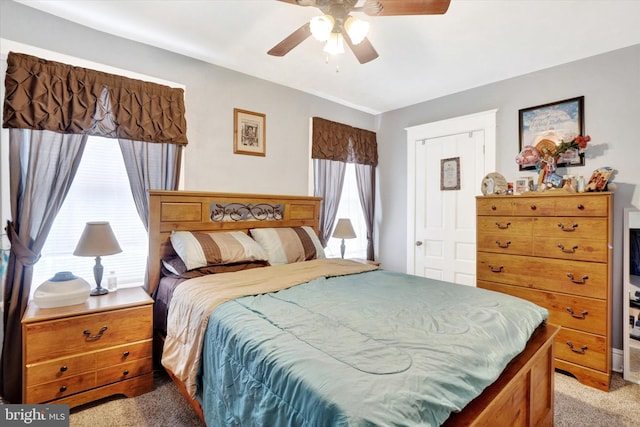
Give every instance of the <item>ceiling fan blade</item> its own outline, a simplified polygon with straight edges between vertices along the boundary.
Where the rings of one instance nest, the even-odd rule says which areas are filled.
[[[344,29],[342,31],[343,37],[345,41],[361,64],[364,64],[371,61],[375,59],[379,56],[377,52],[373,46],[367,38],[364,38],[359,44],[355,45],[351,42],[351,40]]]
[[[309,22],[305,24],[296,30],[267,52],[269,55],[276,56],[283,56],[285,55],[302,42],[308,38],[311,34]]]
[[[419,15],[442,14],[446,13],[450,4],[450,0],[368,0],[361,10],[371,16],[387,16],[410,15]],[[382,10],[378,12],[379,6],[382,6]]]

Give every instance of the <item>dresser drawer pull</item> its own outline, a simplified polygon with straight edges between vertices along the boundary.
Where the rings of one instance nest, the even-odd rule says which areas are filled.
[[[589,278],[587,275],[583,276],[581,280],[575,279],[575,278],[572,273],[568,273],[567,276],[573,283],[578,284],[585,284],[586,282]]]
[[[67,387],[64,385],[62,386],[61,386],[59,390],[60,392],[64,392],[67,391]]]
[[[85,338],[88,340],[96,340],[102,337],[102,336],[107,329],[108,329],[107,326],[103,326],[100,330],[98,334],[94,335],[91,335],[91,332],[88,330],[86,330],[82,333],[87,336]]]
[[[489,264],[488,267],[491,271],[495,273],[499,273],[503,271],[504,266],[494,267],[493,265]]]
[[[568,254],[572,254],[575,253],[578,248],[578,246],[574,246],[570,249],[566,249],[563,244],[558,244],[557,247],[563,252]]]
[[[530,208],[531,210],[535,211],[537,208],[537,206],[535,205],[531,205]]]
[[[507,241],[506,243],[500,243],[500,241],[498,240],[496,240],[496,243],[498,247],[503,248],[507,248],[511,245],[511,241]]]
[[[557,225],[562,231],[567,232],[571,232],[575,231],[578,226],[578,224],[573,224],[569,227],[565,227],[565,225],[561,223],[558,223]]]
[[[578,204],[577,207],[577,209],[582,210],[584,210],[584,205],[580,204]]]
[[[491,208],[491,210],[496,211],[497,209],[498,208],[494,205],[492,205]]]
[[[585,310],[580,314],[579,315],[574,313],[573,309],[571,307],[567,307],[566,309],[569,314],[573,317],[579,319],[586,319],[586,315],[588,315],[588,311]]]
[[[63,366],[60,368],[60,372],[65,372],[69,369],[68,368],[65,364],[65,366]]]
[[[126,351],[124,352],[122,357],[125,358],[127,358],[130,354],[130,352],[128,351]]]
[[[588,347],[585,345],[584,345],[579,349],[574,348],[572,342],[568,341],[566,343],[571,350],[572,351],[576,353],[583,354],[585,354]]]
[[[504,225],[502,225],[498,222],[495,222],[495,225],[500,229],[508,229],[511,224],[512,223],[508,222]]]
[[[125,376],[129,374],[129,371],[128,370],[124,370],[123,372],[123,376]]]

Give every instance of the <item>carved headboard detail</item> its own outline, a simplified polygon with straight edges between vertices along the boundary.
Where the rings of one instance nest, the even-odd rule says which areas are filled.
[[[149,248],[148,267],[149,293],[154,292],[160,279],[161,258],[174,253],[169,241],[172,230],[210,232],[236,230],[246,232],[251,228],[309,226],[318,233],[320,205],[322,199],[318,197],[201,192],[189,191],[173,191],[151,190],[149,194]]]

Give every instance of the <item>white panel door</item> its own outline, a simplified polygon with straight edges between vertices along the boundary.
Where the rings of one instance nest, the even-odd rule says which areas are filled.
[[[415,274],[441,280],[468,285],[475,286],[475,250],[476,246],[475,217],[475,182],[476,170],[483,168],[484,131],[480,130],[474,132],[470,132],[415,141],[416,176],[415,189],[415,233],[416,237],[415,256]],[[441,190],[441,159],[459,158],[460,190]]]
[[[486,174],[495,170],[496,120],[497,109],[480,113],[407,128],[408,157],[407,232],[407,273],[466,285],[475,286],[476,221],[475,216],[475,196],[480,194],[481,181]],[[441,160],[459,157],[460,190],[441,190]]]

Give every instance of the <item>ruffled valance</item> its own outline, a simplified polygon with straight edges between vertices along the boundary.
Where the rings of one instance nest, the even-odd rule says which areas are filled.
[[[345,162],[376,166],[378,161],[376,133],[371,131],[361,129],[317,117],[313,117],[312,146],[312,158]]]
[[[5,84],[4,118],[3,127],[50,131],[67,134],[84,134],[160,143],[187,144],[184,99],[184,91],[180,89],[46,60],[28,55],[9,52]]]

